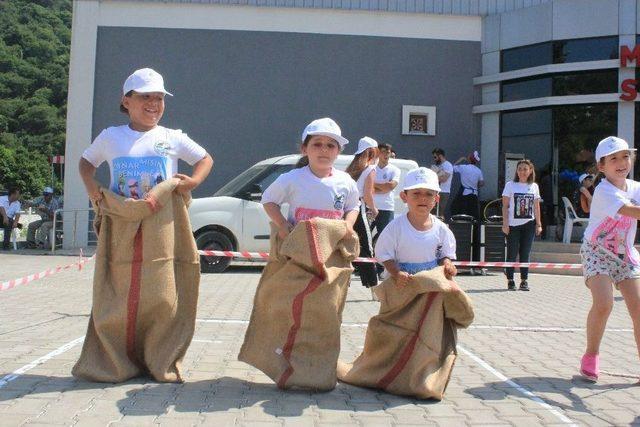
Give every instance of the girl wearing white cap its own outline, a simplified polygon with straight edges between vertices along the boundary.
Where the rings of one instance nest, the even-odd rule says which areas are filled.
[[[312,121],[303,131],[301,149],[303,157],[299,163],[300,167],[279,176],[263,193],[262,203],[267,214],[277,227],[280,236],[283,240],[297,222],[317,217],[332,219],[344,219],[352,232],[358,213],[359,203],[358,190],[355,183],[348,174],[335,168],[334,163],[348,140],[342,136],[340,127],[331,118],[323,118]],[[282,215],[281,206],[284,202],[289,204],[288,218]]]
[[[181,179],[176,191],[184,193],[189,192],[203,182],[210,172],[214,161],[207,151],[180,130],[169,129],[159,125],[165,109],[165,95],[173,96],[165,89],[163,77],[153,69],[144,68],[134,71],[123,84],[120,111],[128,115],[130,124],[105,128],[84,152],[80,161],[79,170],[90,198],[97,202],[102,196],[94,177],[97,169],[104,161],[108,162],[111,174],[110,190],[126,197],[135,198],[144,197],[134,185],[125,186],[123,182],[132,180],[140,182],[143,174],[158,174],[164,180],[173,177]],[[179,158],[193,166],[192,176],[178,173],[178,162]]]
[[[634,246],[637,224],[640,217],[640,183],[627,178],[635,157],[635,149],[630,149],[625,140],[611,136],[600,141],[596,150],[596,160],[599,173],[604,177],[595,189],[591,206],[589,223],[585,231],[581,251],[584,279],[592,295],[592,305],[587,318],[587,344],[585,353],[581,360],[580,372],[587,380],[596,381],[599,375],[599,349],[607,321],[613,306],[613,286],[620,290],[626,304],[633,323],[635,340],[640,357],[640,255]]]
[[[345,170],[356,182],[361,203],[358,217],[354,226],[355,230],[358,234],[360,243],[360,257],[373,257],[373,248],[371,228],[368,216],[369,211],[372,220],[378,215],[378,210],[375,205],[374,198],[374,189],[376,170],[376,162],[378,155],[378,142],[372,138],[366,136],[360,139],[356,153],[353,160]],[[368,288],[372,288],[378,284],[377,279],[377,272],[376,265],[372,263],[354,263],[357,267],[358,273],[364,286]]]

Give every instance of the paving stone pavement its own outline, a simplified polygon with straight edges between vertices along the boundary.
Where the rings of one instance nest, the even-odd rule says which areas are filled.
[[[459,356],[443,402],[410,399],[342,384],[328,394],[278,390],[264,374],[236,359],[246,326],[260,272],[260,267],[232,267],[227,273],[202,275],[196,334],[184,362],[185,384],[158,384],[143,378],[116,385],[91,383],[74,379],[69,372],[78,357],[90,310],[93,265],[88,263],[82,271],[67,270],[42,280],[0,293],[0,426],[36,425],[121,426],[161,425],[174,426],[209,425],[293,426],[527,425],[640,425],[640,386],[635,379],[606,375],[596,384],[585,383],[576,376],[578,363],[585,344],[584,322],[591,298],[580,277],[530,275],[531,292],[507,292],[503,276],[496,273],[485,276],[459,276],[458,281],[473,299],[477,318],[471,328],[459,332]],[[640,374],[640,362],[635,348],[630,318],[618,293],[602,347],[602,370],[614,373]],[[343,318],[341,358],[350,362],[362,349],[366,323],[379,307],[370,298],[370,293],[353,278]],[[74,261],[72,257],[0,253],[0,282]]]

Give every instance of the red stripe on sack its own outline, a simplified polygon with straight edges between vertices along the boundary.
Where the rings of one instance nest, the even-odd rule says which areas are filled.
[[[137,316],[140,298],[141,284],[141,271],[143,255],[142,225],[140,225],[134,239],[134,248],[131,271],[131,280],[127,304],[127,340],[126,344],[127,350],[127,355],[130,361],[137,365],[137,359],[135,350],[136,340],[136,326]]]
[[[316,290],[325,278],[324,272],[322,268],[322,263],[318,246],[317,231],[315,220],[305,222],[306,226],[307,236],[313,264],[316,268],[316,273],[311,279],[303,291],[297,294],[294,298],[292,305],[293,324],[290,329],[288,335],[282,354],[288,366],[277,382],[278,388],[284,388],[288,380],[295,370],[291,365],[290,360],[297,333],[301,326],[301,320],[304,298]]]
[[[405,347],[398,360],[395,364],[383,377],[377,384],[378,388],[386,389],[396,378],[404,368],[410,359],[414,352],[416,343],[419,337],[420,331],[433,302],[437,296],[437,292],[431,292],[429,295],[424,307],[418,324],[418,328],[407,345]]]

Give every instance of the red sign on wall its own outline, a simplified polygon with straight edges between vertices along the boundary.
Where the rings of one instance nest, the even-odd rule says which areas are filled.
[[[640,45],[635,45],[632,50],[627,46],[620,46],[620,67],[627,67],[629,62],[635,62],[636,67],[640,62]],[[625,79],[620,86],[623,93],[620,95],[620,99],[627,101],[634,101],[638,94],[637,87],[639,82],[635,79]]]

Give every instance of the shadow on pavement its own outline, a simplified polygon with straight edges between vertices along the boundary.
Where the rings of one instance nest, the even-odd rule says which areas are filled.
[[[560,409],[586,413],[595,416],[585,404],[584,399],[610,391],[620,390],[639,386],[635,383],[631,382],[611,384],[601,384],[588,382],[578,375],[574,375],[571,379],[558,377],[516,377],[511,380],[535,394],[547,403]],[[520,397],[525,395],[505,382],[500,381],[485,384],[485,386],[465,389],[465,393],[486,400],[502,400],[509,396]],[[581,397],[574,393],[573,389],[587,389],[593,391],[591,395]],[[563,401],[569,400],[570,404],[554,400],[553,393],[564,397]],[[544,396],[538,394],[544,392]]]

